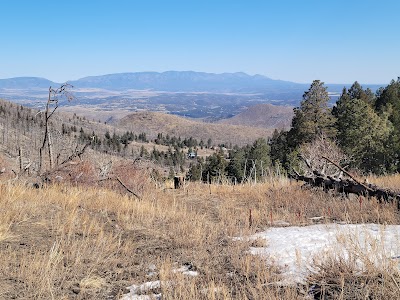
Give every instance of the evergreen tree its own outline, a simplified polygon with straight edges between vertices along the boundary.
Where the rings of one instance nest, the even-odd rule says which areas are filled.
[[[173,167],[171,166],[169,170],[169,176],[168,177],[169,179],[173,179],[175,176],[175,171]]]
[[[293,149],[304,143],[311,142],[317,135],[319,133],[323,132],[329,137],[335,136],[334,119],[328,106],[328,103],[330,99],[323,82],[315,80],[311,85],[308,91],[304,93],[300,106],[294,109],[294,117],[292,120],[292,127],[289,133],[289,144]]]
[[[352,99],[359,99],[365,102],[366,104],[373,105],[375,101],[375,97],[371,90],[370,89],[364,90],[360,84],[356,81],[355,81],[348,91],[348,96]]]
[[[385,115],[379,116],[374,109],[364,97],[365,93],[359,91],[355,92],[352,88],[347,91],[344,89],[333,112],[336,117],[336,127],[338,131],[337,137],[339,144],[348,156],[352,158],[353,162],[353,166],[368,172],[379,173],[385,172],[389,167],[389,158],[386,147],[391,133],[392,127],[390,123]],[[357,87],[358,83],[352,85]]]
[[[189,168],[187,175],[187,179],[191,181],[197,181],[202,179],[202,174],[204,166],[203,167],[204,162],[202,158],[198,158],[197,163],[190,163]]]
[[[400,155],[400,76],[396,81],[392,80],[388,86],[384,88],[380,88],[377,92],[377,96],[375,104],[375,109],[382,115],[390,120],[393,125],[393,130],[390,135],[388,145],[386,149],[386,158],[390,160],[390,164],[389,169],[394,170],[400,172],[400,165],[399,161]]]
[[[237,182],[241,182],[244,180],[244,176],[246,176],[246,174],[244,174],[244,168],[246,161],[246,150],[244,147],[239,149],[233,150],[230,153],[230,158],[229,163],[226,169],[227,171],[227,175],[232,178],[236,178]]]
[[[289,152],[289,150],[287,140],[288,132],[283,130],[279,132],[276,128],[269,142],[270,144],[270,156],[271,162],[274,166],[278,164],[282,166],[287,166],[288,160],[287,156]]]
[[[270,152],[270,148],[265,139],[264,138],[260,138],[255,141],[252,146],[249,152],[249,157],[252,161],[252,164],[254,164],[257,173],[257,177],[259,177],[263,174],[265,169],[270,166],[270,158],[269,154]]]
[[[149,154],[146,148],[142,145],[140,149],[140,151],[139,156],[143,158],[148,158]]]
[[[384,88],[380,88],[377,92],[377,97],[375,105],[376,110],[380,111],[384,111],[388,107],[389,103],[393,109],[392,114],[390,117],[391,121],[396,125],[397,122],[400,123],[400,76],[396,81],[392,80],[388,86]]]
[[[250,147],[249,145],[241,148],[236,148],[230,151],[230,160],[228,165],[226,169],[228,176],[236,178],[237,182],[242,182],[250,176],[254,179],[254,176],[260,177],[263,173],[263,171],[271,165],[270,152],[270,147],[264,138],[257,139]],[[254,169],[258,172],[255,174]]]
[[[210,181],[214,179],[220,179],[226,175],[225,170],[227,166],[227,162],[224,157],[224,154],[222,150],[217,151],[219,152],[212,153],[214,154],[208,157],[207,157],[203,173],[203,181],[207,181],[207,176]]]
[[[212,142],[211,138],[210,137],[207,141],[207,148],[211,148]]]

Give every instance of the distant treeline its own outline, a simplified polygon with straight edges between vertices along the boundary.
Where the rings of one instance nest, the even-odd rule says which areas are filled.
[[[221,181],[225,179],[235,182],[242,182],[246,180],[257,180],[257,178],[261,178],[269,172],[271,166],[270,155],[270,147],[266,139],[262,138],[256,140],[253,144],[242,147],[236,146],[229,150],[224,151],[223,147],[205,159],[199,157],[197,161],[190,164],[187,179],[194,181],[199,180],[211,182],[214,181]]]
[[[158,133],[157,137],[153,140],[148,140],[146,133],[140,133],[136,134],[131,131],[127,131],[121,135],[114,132],[112,134],[108,131],[102,136],[97,135],[94,131],[86,133],[82,126],[79,130],[76,125],[67,125],[63,123],[61,129],[62,134],[72,136],[78,139],[82,144],[90,142],[92,149],[103,152],[112,153],[123,156],[131,155],[136,156],[153,161],[163,166],[178,168],[180,172],[184,172],[184,168],[188,159],[196,157],[198,149],[209,148],[213,147],[212,139],[210,137],[206,143],[202,140],[199,141],[193,137],[183,138],[161,133]],[[152,143],[159,145],[168,146],[168,150],[164,151],[160,150],[153,146],[152,150],[148,150],[146,146],[141,145],[139,153],[127,152],[128,146],[133,141],[140,143]],[[221,147],[225,145],[218,145]]]

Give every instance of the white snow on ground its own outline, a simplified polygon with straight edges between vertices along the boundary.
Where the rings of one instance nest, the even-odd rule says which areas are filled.
[[[124,295],[120,300],[148,300],[161,299],[162,294],[155,294],[153,293],[149,295],[145,293],[147,293],[152,290],[161,288],[161,281],[157,280],[158,281],[153,281],[144,283],[140,285],[133,285],[127,288],[131,291],[129,293]]]
[[[161,288],[161,285],[165,286],[173,283],[166,281],[155,280],[157,281],[151,281],[138,285],[133,284],[133,285],[126,288],[130,290],[130,292],[124,295],[120,300],[157,300],[162,299],[162,293],[154,293],[153,291]],[[198,272],[191,270],[194,267],[190,264],[186,264],[178,268],[172,269],[172,273],[180,273],[187,276],[193,277],[198,276]],[[155,273],[156,267],[153,265],[150,266],[151,273]]]
[[[378,266],[384,267],[394,264],[400,267],[400,225],[356,224],[320,224],[302,227],[272,227],[263,232],[257,233],[249,238],[254,239],[266,239],[266,247],[251,247],[250,252],[255,255],[261,255],[275,263],[282,268],[282,275],[284,279],[281,284],[288,284],[303,283],[310,272],[316,271],[313,266],[315,262],[321,262],[328,257],[337,256],[341,258],[358,257],[359,268],[363,267],[362,262],[367,260]],[[120,300],[143,300],[162,299],[162,294],[155,292],[160,290],[161,285],[172,285],[174,282],[163,282],[156,280],[128,287],[130,292],[124,295]],[[170,270],[174,273],[181,273],[187,276],[197,276],[199,272],[192,270],[191,264]],[[155,266],[150,270],[155,273]]]
[[[172,270],[173,273],[182,273],[183,275],[192,276],[197,276],[199,275],[197,271],[195,271],[191,270],[191,267],[185,265],[179,268],[175,269]]]
[[[278,227],[270,228],[263,232],[253,235],[250,239],[265,239],[267,246],[263,247],[252,247],[250,251],[252,254],[264,256],[282,267],[284,280],[284,284],[302,283],[310,272],[314,270],[312,266],[313,261],[321,261],[329,254],[340,255],[345,258],[350,254],[360,257],[367,255],[371,261],[377,264],[388,264],[400,258],[400,225],[356,224],[320,224],[302,227]]]

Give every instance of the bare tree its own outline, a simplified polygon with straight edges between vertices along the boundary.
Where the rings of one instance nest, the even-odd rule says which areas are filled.
[[[49,159],[49,169],[54,168],[54,158],[52,138],[51,134],[50,125],[51,124],[50,119],[53,115],[59,106],[59,102],[61,99],[65,99],[70,102],[75,98],[69,90],[73,86],[67,83],[65,83],[56,89],[49,87],[48,99],[46,105],[44,113],[44,123],[45,131],[43,137],[43,141],[41,146],[39,149],[39,159],[38,172],[40,175],[43,164],[43,153],[47,147]]]
[[[328,158],[333,161],[340,163],[342,165],[347,163],[348,159],[347,155],[339,148],[335,141],[328,138],[324,133],[319,133],[316,137],[312,142],[304,144],[300,147],[299,155],[301,159],[299,166],[300,170],[299,170],[301,174],[309,175],[314,171],[318,171],[320,174],[328,176],[339,176],[338,169],[327,161],[328,160],[321,158],[324,156]]]
[[[366,195],[375,197],[380,201],[396,201],[400,209],[400,196],[399,191],[384,188],[368,183],[363,183],[341,166],[346,162],[348,158],[340,149],[335,142],[329,139],[324,135],[320,133],[311,143],[305,144],[300,148],[299,155],[301,160],[299,166],[300,170],[292,169],[293,173],[291,177],[305,182],[312,186],[323,187],[326,191],[333,190],[347,194]]]

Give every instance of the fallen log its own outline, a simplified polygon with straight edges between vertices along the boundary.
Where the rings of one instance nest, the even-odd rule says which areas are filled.
[[[347,178],[336,178],[332,176],[326,175],[319,171],[311,169],[310,175],[300,175],[296,170],[292,169],[293,173],[289,174],[290,177],[298,181],[302,181],[311,186],[316,187],[320,187],[324,189],[324,191],[328,191],[332,190],[338,193],[344,193],[345,195],[354,194],[359,196],[374,197],[382,204],[382,201],[389,202],[397,201],[398,208],[400,209],[400,195],[399,191],[392,190],[387,188],[383,188],[373,184],[363,183],[354,176],[344,169],[338,164],[325,157],[322,157],[326,160],[337,167],[341,171],[349,177]],[[310,168],[312,167],[308,164],[307,164]]]
[[[350,177],[353,181],[362,186],[367,190],[369,191],[373,191],[374,190],[365,185],[359,181],[350,173],[343,168],[338,164],[334,162],[325,156],[322,156],[323,159],[327,160],[327,161],[335,166],[344,173]]]

